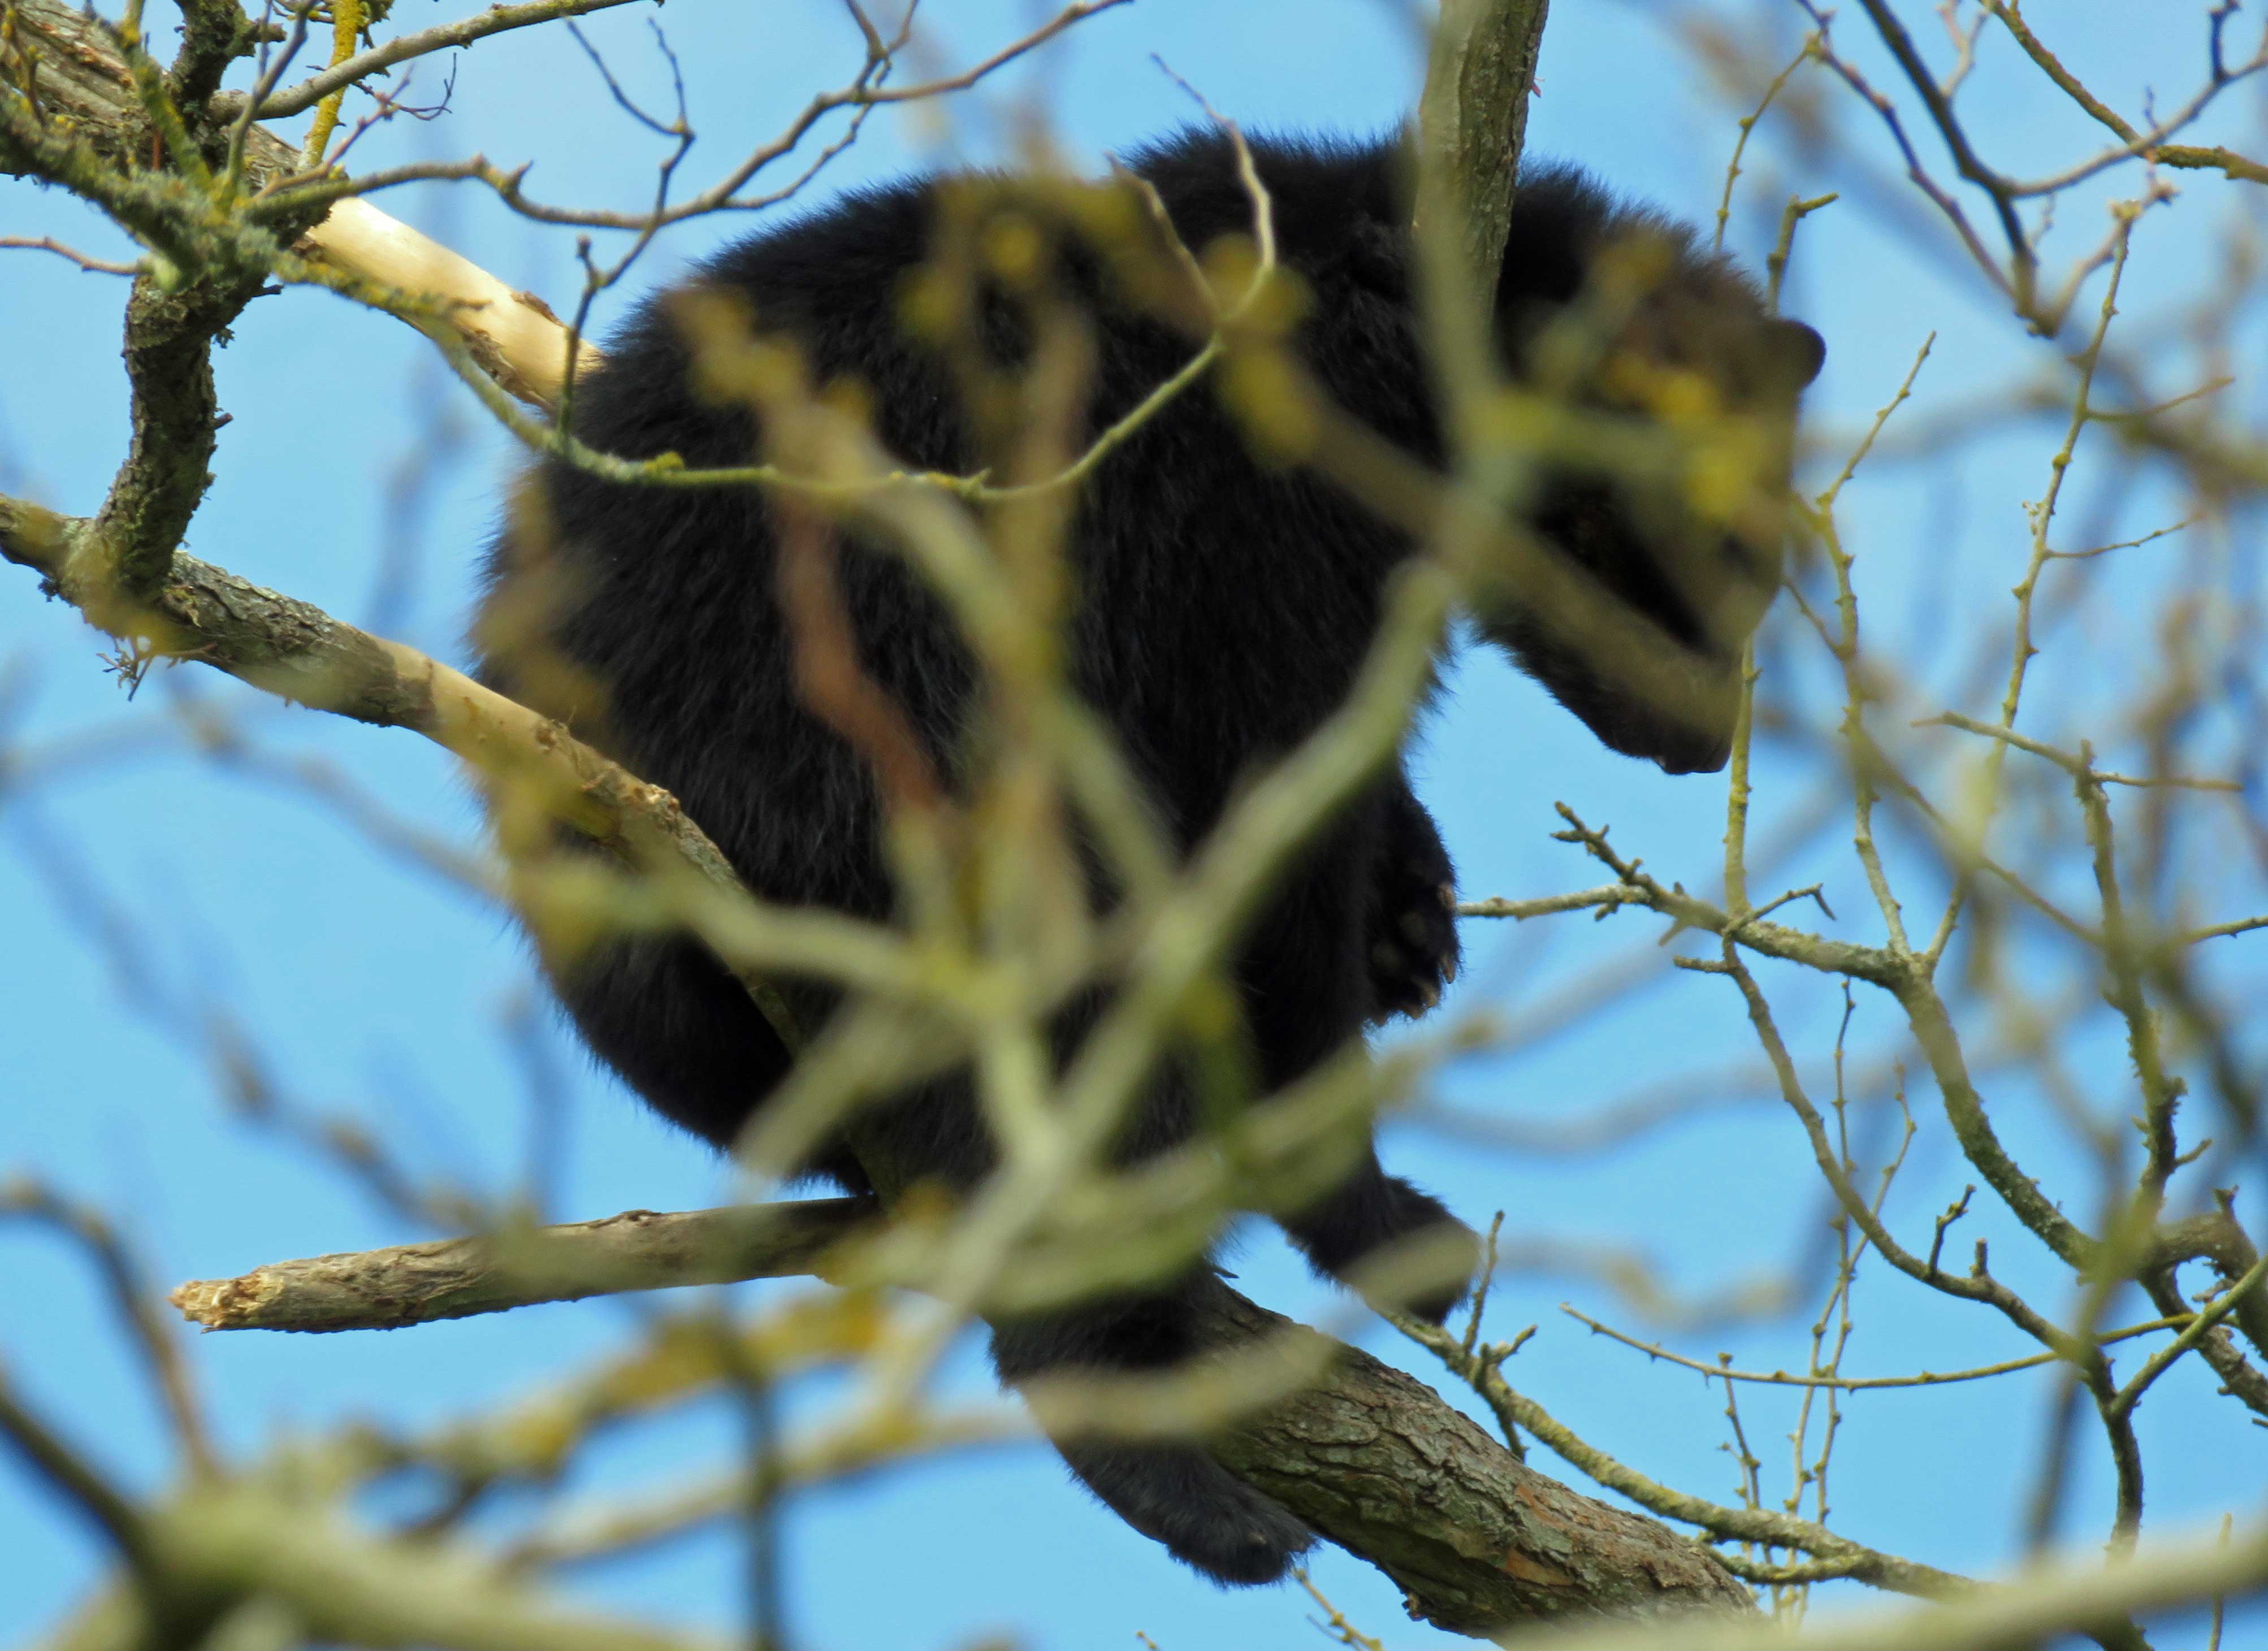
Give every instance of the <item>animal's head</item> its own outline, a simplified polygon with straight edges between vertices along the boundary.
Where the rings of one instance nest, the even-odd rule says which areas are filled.
[[[1823,362],[1824,343],[1808,325],[1771,315],[1749,278],[1695,245],[1690,232],[1647,213],[1621,210],[1577,173],[1552,171],[1521,181],[1499,293],[1498,322],[1543,463],[1527,500],[1528,523],[1576,578],[1524,581],[1486,626],[1611,749],[1653,759],[1672,773],[1716,770],[1727,759],[1739,700],[1739,657],[1780,584],[1797,402]]]

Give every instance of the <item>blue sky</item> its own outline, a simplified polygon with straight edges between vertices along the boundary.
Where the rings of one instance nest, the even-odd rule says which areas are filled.
[[[241,1019],[284,1093],[363,1118],[419,1166],[498,1191],[526,1161],[531,1072],[571,1120],[552,1205],[563,1218],[713,1202],[724,1182],[703,1152],[648,1118],[553,1026],[506,921],[389,848],[370,817],[277,774],[301,760],[352,775],[390,814],[468,843],[477,830],[464,785],[444,755],[420,741],[276,707],[209,673],[157,673],[131,704],[99,663],[99,640],[13,570],[0,583],[0,753],[31,764],[0,784],[1,1168],[30,1167],[130,1224],[166,1280],[423,1236],[297,1151],[225,1114],[198,1041],[216,1006]],[[453,659],[507,445],[398,324],[297,290],[253,306],[217,365],[229,424],[190,549],[235,571]],[[1216,1594],[1086,1500],[1037,1446],[952,1460],[804,1498],[788,1522],[789,1613],[799,1645],[954,1645],[1005,1627],[1049,1650],[1152,1639],[1169,1651],[1305,1642],[1307,1603],[1290,1590]],[[1004,151],[1024,98],[1082,166],[1184,122],[1190,107],[1152,54],[1251,130],[1380,131],[1410,106],[1419,66],[1397,7],[1359,0],[1143,0],[1088,23],[984,98],[876,117],[822,188]],[[1397,1124],[1386,1155],[1470,1218],[1642,1255],[1690,1301],[1769,1277],[1815,1280],[1826,1210],[1800,1135],[1752,1079],[1727,1102],[1610,1154],[1482,1150],[1468,1134]],[[2022,338],[1890,176],[1873,195],[1778,121],[1753,145],[1728,244],[1757,262],[1787,193],[1845,187],[1845,201],[1807,224],[1785,301],[1830,340],[1813,409],[1821,431],[1852,431],[1889,395],[1926,333],[1940,340],[1913,412],[1955,407],[2051,365],[2052,345]],[[1523,1034],[1515,1048],[1445,1075],[1439,1099],[1462,1116],[1521,1124],[1755,1064],[1730,989],[1669,969],[1645,923],[1469,925],[1460,1002],[1498,1001]],[[1543,894],[1599,881],[1575,851],[1549,840],[1564,799],[1663,875],[1708,887],[1719,863],[1722,777],[1673,779],[1610,754],[1496,659],[1470,659],[1428,732],[1421,775],[1470,896]],[[598,1302],[378,1336],[205,1338],[195,1350],[225,1438],[244,1448],[361,1413],[438,1422],[576,1367],[608,1346],[637,1304]],[[1550,25],[1529,143],[1690,218],[1712,210],[1736,129],[1672,22],[1713,13],[1764,29],[1785,58],[1798,41],[1792,7],[1563,4]],[[1884,460],[1846,503],[1874,634],[1935,682],[1968,648],[1999,638],[2051,441],[2036,423],[1926,467]],[[1730,1495],[1721,1393],[1587,1333],[1556,1310],[1563,1299],[1690,1352],[1768,1368],[1800,1360],[1806,1315],[1652,1323],[1590,1277],[1567,1268],[1507,1277],[1491,1315],[1494,1334],[1540,1323],[1513,1377],[1593,1441],[1682,1488]],[[2038,1458],[2040,1379],[1854,1398],[1836,1459],[1837,1519],[1861,1540],[1961,1570],[2013,1559],[2017,1505]],[[91,512],[123,446],[116,284],[28,253],[0,261],[0,489]],[[554,29],[463,56],[447,119],[373,133],[359,164],[483,151],[549,197],[635,207],[649,190],[655,144],[614,114],[573,42]],[[130,1483],[162,1480],[165,1438],[77,1257],[43,1237],[0,1228],[0,1358],[26,1390]],[[835,5],[783,0],[755,24],[731,0],[678,0],[663,14],[702,133],[692,176],[760,139],[856,60]],[[2155,1525],[2257,1503],[2268,1437],[2208,1413],[2205,1385],[2185,1369],[2142,1411]],[[0,1639],[50,1622],[95,1574],[100,1551],[29,1484],[0,1470]],[[2058,10],[2074,66],[2124,108],[2194,83],[2198,30],[2155,26],[2132,4],[2080,0]],[[1970,1310],[1874,1279],[1862,1290],[1856,1371],[1943,1367],[2029,1351]],[[576,291],[571,240],[516,220],[473,192],[431,190],[387,204],[563,308]],[[718,1537],[578,1575],[583,1594],[670,1619],[726,1625],[738,1605],[733,1546]],[[2243,203],[2233,187],[2196,178],[2170,220],[2138,242],[2127,307],[2146,313],[2200,287]],[[2131,687],[2154,645],[2112,586],[2076,615],[2042,666],[2046,695],[2080,711]],[[2094,136],[1999,53],[1977,70],[1976,134],[2020,170],[2088,151]],[[1431,1374],[1255,1233],[1233,1260],[1248,1292]],[[600,1450],[588,1489],[646,1485],[734,1447],[726,1418],[696,1414]],[[1922,1134],[1889,1213],[1910,1243],[1967,1178],[1916,1076]],[[1315,1576],[1356,1621],[1395,1646],[1448,1641],[1408,1623],[1382,1577],[1332,1551]],[[122,245],[66,196],[0,182],[0,228],[114,254]],[[1843,933],[1876,935],[1839,821],[1765,881],[1824,880]],[[2050,1183],[2089,1196],[2078,1160],[2037,1097],[2012,1085],[1997,1121]],[[1830,984],[1764,969],[1808,1074],[1822,1072],[1841,1000]],[[946,60],[968,61],[1036,15],[1005,0],[935,0],[930,25]],[[666,91],[641,7],[585,25],[634,91]],[[1791,744],[1759,759],[1764,837],[1818,785],[1816,762]],[[2080,517],[2146,527],[2180,512],[2150,476],[2082,495]],[[1983,1213],[1998,1265],[2060,1311],[2061,1286],[2012,1221]],[[1774,1498],[1786,1494],[1786,1406],[1758,1394],[1744,1414]],[[189,749],[185,711],[228,717],[262,761],[218,763]],[[1568,984],[1632,962],[1645,980],[1599,1015],[1565,1014]],[[747,225],[690,223],[647,255],[652,281]],[[1815,680],[1784,602],[1765,652],[1791,680]],[[1860,999],[1853,1050],[1902,1052],[1886,1004]],[[2099,195],[2066,206],[2065,257],[2100,236]],[[2083,1474],[2070,1537],[2100,1532],[2108,1493]],[[2257,136],[2259,103],[2237,100],[2225,129]],[[402,0],[403,27],[463,9]]]

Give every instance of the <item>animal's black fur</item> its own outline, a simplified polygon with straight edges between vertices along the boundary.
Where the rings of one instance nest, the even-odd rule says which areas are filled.
[[[762,896],[885,919],[895,902],[879,846],[876,783],[865,761],[799,703],[775,588],[773,520],[761,492],[613,484],[549,462],[495,550],[480,642],[487,679],[573,724],[635,772],[672,790]],[[1184,849],[1204,837],[1241,779],[1309,734],[1345,695],[1379,623],[1386,579],[1412,544],[1313,473],[1258,463],[1211,387],[1199,385],[1101,467],[1073,533],[1072,674],[1121,739],[1170,834]],[[1456,967],[1450,860],[1399,767],[1299,863],[1253,930],[1235,971],[1264,1087],[1293,1080],[1388,1013],[1422,1013]],[[816,379],[863,384],[880,440],[909,467],[966,472],[981,461],[946,365],[897,323],[907,280],[933,249],[940,190],[919,181],[862,193],[718,254],[697,279],[743,298],[762,329],[795,339]],[[1323,389],[1381,436],[1431,462],[1442,448],[1412,315],[1404,195],[1394,147],[1255,143],[1283,262],[1307,290],[1297,345]],[[1530,168],[1519,191],[1497,310],[1506,335],[1525,340],[1580,296],[1603,247],[1635,232],[1669,250],[1667,273],[1626,320],[1627,340],[1658,365],[1697,368],[1733,406],[1786,426],[1818,358],[1815,335],[1766,318],[1750,284],[1653,218],[1621,209],[1575,172]],[[788,1068],[788,1053],[742,990],[691,941],[635,940],[552,963],[559,991],[590,1045],[658,1110],[713,1143],[728,1144]],[[1605,483],[1555,478],[1532,512],[1547,539],[1722,681],[1778,574],[1777,535],[1667,528]],[[1222,1582],[1272,1581],[1312,1538],[1300,1523],[1190,1446],[1082,1443],[1064,1450],[1074,1472],[1131,1523]],[[575,432],[598,449],[636,458],[674,452],[691,466],[747,463],[756,450],[752,422],[689,387],[688,344],[664,304],[637,312],[577,395]],[[939,605],[891,555],[848,543],[837,575],[863,667],[949,775],[972,696],[972,667]],[[1216,1283],[1203,1265],[1154,1290],[994,1326],[995,1361],[1009,1382],[1064,1368],[1152,1369],[1192,1352],[1196,1301]],[[993,1161],[966,1079],[954,1076],[865,1121],[809,1167],[855,1191],[932,1177],[967,1190]],[[1693,729],[1634,702],[1513,605],[1479,622],[1614,747],[1682,770],[1719,764],[1728,728]],[[1429,1228],[1463,1232],[1438,1201],[1386,1173],[1368,1151],[1341,1187],[1284,1224],[1317,1268],[1339,1277],[1379,1246]],[[1226,139],[1210,132],[1170,142],[1137,162],[1191,249],[1250,230],[1252,209]],[[1107,299],[1095,316],[1094,427],[1120,414],[1188,358],[1189,337]],[[1126,1149],[1138,1156],[1189,1138],[1193,1105],[1170,1073],[1146,1096]],[[791,1002],[809,1025],[831,1006],[823,992],[790,984]],[[1111,284],[1073,254],[1071,288],[1091,298]],[[1019,329],[998,324],[988,348],[1015,355]],[[1059,1029],[1067,1049],[1096,1006],[1089,1001]]]

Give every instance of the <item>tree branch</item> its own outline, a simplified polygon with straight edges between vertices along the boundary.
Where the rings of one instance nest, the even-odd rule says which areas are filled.
[[[394,37],[320,72],[293,86],[275,92],[262,100],[256,113],[265,119],[283,119],[311,108],[328,95],[397,64],[440,51],[465,47],[495,33],[574,17],[625,4],[628,0],[524,0],[515,4],[495,4],[472,17]]]
[[[637,1209],[597,1220],[278,1262],[229,1279],[186,1281],[168,1296],[184,1317],[210,1330],[260,1330],[312,1332],[396,1328],[595,1295],[810,1273],[821,1254],[873,1221],[875,1211],[869,1200],[849,1198],[667,1213]]]
[[[710,886],[747,902],[747,892],[722,851],[662,788],[646,784],[568,733],[563,727],[412,648],[360,630],[303,601],[269,591],[186,554],[177,555],[163,584],[143,602],[125,598],[106,578],[78,567],[78,551],[95,532],[95,524],[0,494],[0,557],[41,573],[47,589],[77,607],[99,628],[170,657],[199,660],[288,700],[377,726],[405,727],[442,744],[482,772],[529,774],[550,787],[576,827],[639,866],[682,865]],[[794,1023],[775,990],[751,971],[729,964],[792,1047]]]
[[[1476,293],[1493,292],[1505,254],[1527,116],[1548,9],[1548,0],[1447,0],[1435,29],[1419,114],[1420,139],[1450,198],[1437,204],[1454,216]]]
[[[372,282],[446,301],[455,328],[481,365],[510,394],[548,410],[559,394],[566,359],[565,330],[540,298],[512,289],[462,257],[358,199],[340,201],[300,239],[301,252]],[[11,0],[14,62],[7,64],[13,86],[0,81],[0,108],[13,101],[50,129],[63,130],[108,166],[126,171],[147,127],[132,76],[101,20],[61,0]],[[245,181],[247,194],[300,171],[297,148],[255,125],[245,133]],[[27,159],[0,141],[0,173],[35,173]],[[225,127],[239,113],[239,105],[223,96],[205,111],[217,127]]]
[[[1224,1466],[1285,1506],[1320,1533],[1384,1571],[1406,1592],[1411,1614],[1453,1632],[1480,1634],[1513,1624],[1582,1613],[1631,1616],[1667,1609],[1747,1609],[1748,1592],[1710,1551],[1663,1524],[1582,1495],[1531,1469],[1423,1383],[1353,1347],[1331,1343],[1321,1359],[1322,1377],[1208,1441]],[[185,1316],[209,1329],[322,1331],[403,1326],[606,1293],[800,1274],[873,1219],[870,1202],[850,1198],[661,1214],[643,1211],[517,1235],[460,1239],[269,1264],[235,1279],[184,1283],[171,1297]],[[1317,1335],[1220,1286],[1205,1293],[1201,1340],[1215,1347]]]

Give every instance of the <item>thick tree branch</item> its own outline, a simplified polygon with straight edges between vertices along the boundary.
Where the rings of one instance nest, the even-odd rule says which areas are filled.
[[[1480,437],[1478,413],[1494,384],[1493,301],[1509,227],[1527,117],[1549,0],[1446,0],[1435,26],[1418,120],[1417,199],[1413,226],[1420,306],[1430,359],[1440,374],[1446,425],[1454,435],[1461,472],[1501,464]],[[1498,477],[1487,487],[1491,500],[1506,497]],[[1477,521],[1479,512],[1458,512]]]
[[[1660,1522],[1587,1498],[1535,1471],[1420,1382],[1352,1347],[1331,1344],[1319,1381],[1225,1431],[1211,1445],[1225,1466],[1287,1507],[1322,1534],[1385,1571],[1406,1591],[1411,1613],[1450,1631],[1479,1634],[1517,1623],[1580,1614],[1634,1615],[1667,1609],[1747,1609],[1748,1591],[1707,1550]],[[389,1328],[611,1292],[801,1273],[873,1218],[865,1200],[836,1199],[666,1214],[640,1212],[502,1238],[455,1240],[270,1264],[235,1279],[185,1283],[171,1297],[186,1316],[210,1329],[338,1330]],[[1204,1341],[1217,1347],[1314,1335],[1222,1286],[1206,1294]]]
[[[1751,1610],[1749,1593],[1710,1550],[1653,1520],[1583,1495],[1532,1469],[1420,1381],[1352,1347],[1336,1346],[1322,1380],[1237,1425],[1211,1444],[1218,1459],[1332,1541],[1379,1567],[1404,1589],[1410,1614],[1449,1631],[1480,1636],[1520,1623],[1577,1616],[1639,1617],[1668,1610]],[[1214,1314],[1240,1339],[1285,1332],[1292,1323],[1222,1286]]]
[[[1466,254],[1476,293],[1493,291],[1504,257],[1527,116],[1548,9],[1548,0],[1446,0],[1435,31],[1419,114],[1420,138],[1446,198],[1421,203],[1421,213],[1438,208],[1450,214]]]

